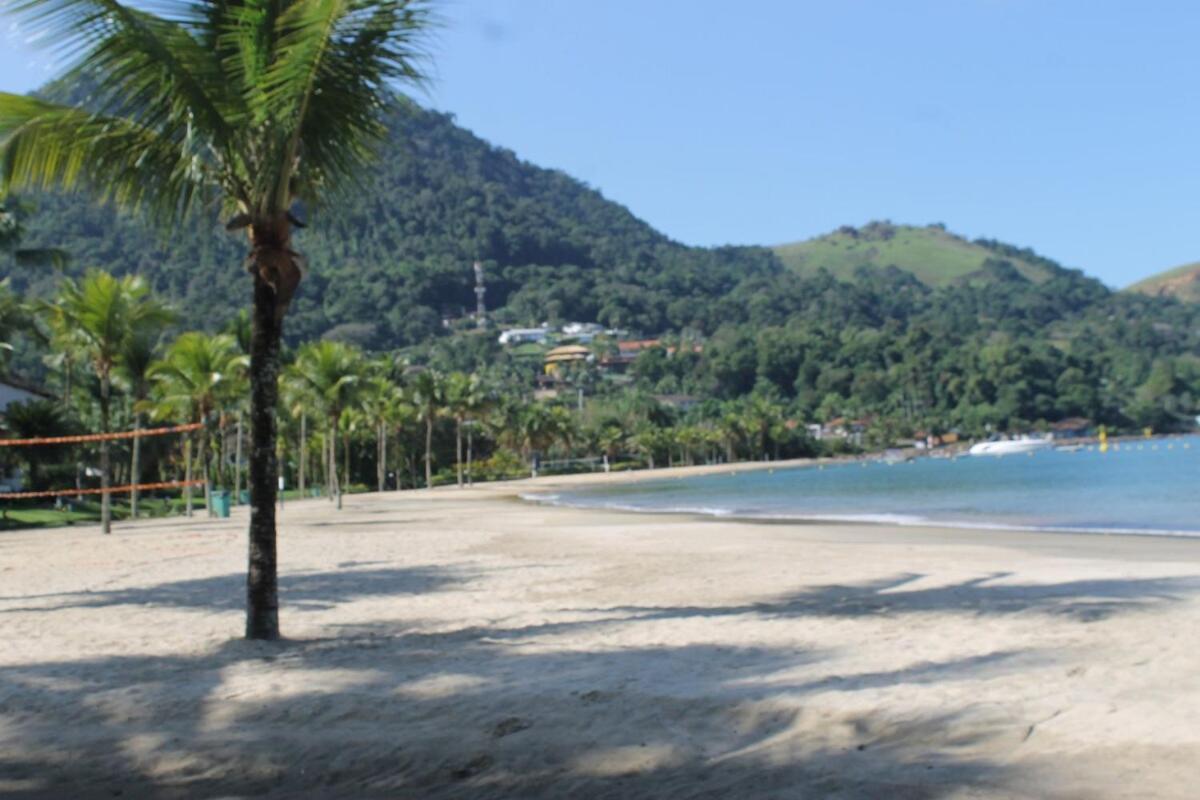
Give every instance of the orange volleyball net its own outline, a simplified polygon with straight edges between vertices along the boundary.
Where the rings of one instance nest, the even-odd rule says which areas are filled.
[[[127,440],[191,432],[202,427],[202,423],[190,423],[179,425],[117,432],[23,439],[0,439],[0,448],[17,447],[57,446],[75,444],[88,444],[106,441]],[[190,486],[201,486],[206,482],[202,479],[128,484],[103,488],[87,488],[79,487],[67,489],[31,491],[0,492],[0,501],[58,497],[129,493],[162,489],[186,488]]]
[[[190,423],[181,425],[148,429],[141,429],[129,431],[95,434],[88,434],[28,439],[0,439],[0,447],[14,447],[90,443],[103,441],[122,440],[194,431],[202,427],[202,423]]]

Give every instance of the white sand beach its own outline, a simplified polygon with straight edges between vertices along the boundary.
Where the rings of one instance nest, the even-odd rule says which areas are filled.
[[[540,481],[348,497],[340,514],[322,499],[287,505],[280,532],[283,643],[241,641],[246,511],[229,520],[177,519],[121,525],[107,538],[91,527],[0,534],[0,797],[786,798],[1193,798],[1200,790],[1200,540],[838,525],[769,524],[668,515],[633,515],[530,505],[514,493],[564,482]]]

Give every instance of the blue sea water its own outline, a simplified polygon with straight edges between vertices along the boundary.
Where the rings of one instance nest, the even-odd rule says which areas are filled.
[[[1200,436],[1119,443],[1105,454],[1095,448],[1072,451],[1050,449],[1001,457],[919,458],[910,462],[861,461],[829,465],[715,474],[595,487],[531,497],[536,500],[574,506],[623,509],[650,512],[684,512],[771,519],[866,521],[915,525],[1200,536]]]

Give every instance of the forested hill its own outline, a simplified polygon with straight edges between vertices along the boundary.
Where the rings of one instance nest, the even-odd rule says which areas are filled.
[[[285,330],[292,343],[324,336],[346,339],[373,350],[411,347],[407,355],[440,368],[509,370],[514,392],[529,387],[529,364],[520,365],[491,337],[444,337],[470,321],[464,316],[474,306],[472,261],[486,263],[489,307],[500,324],[592,320],[636,334],[701,336],[703,347],[673,359],[651,350],[630,371],[637,388],[733,400],[752,392],[780,397],[803,419],[867,414],[911,427],[951,425],[971,432],[1014,428],[1075,415],[1123,427],[1186,428],[1200,406],[1200,306],[1108,289],[1099,282],[1026,250],[987,240],[966,241],[935,225],[919,228],[880,222],[839,231],[793,248],[693,248],[671,241],[615,203],[561,172],[537,168],[457,127],[451,117],[405,102],[390,120],[392,134],[372,172],[344,198],[308,212],[311,227],[296,238],[310,265]],[[181,225],[166,236],[81,198],[42,197],[28,221],[27,246],[63,246],[73,254],[71,272],[91,266],[143,275],[180,309],[186,327],[216,329],[250,301],[242,238],[226,233],[216,216]],[[12,274],[15,287],[51,295],[57,277],[24,269]],[[32,351],[21,362],[37,368]]]
[[[343,198],[311,211],[310,228],[296,238],[310,268],[286,326],[291,341],[334,335],[376,350],[407,345],[441,333],[443,318],[456,318],[474,306],[472,260],[486,263],[489,307],[499,310],[500,321],[531,323],[551,319],[596,320],[612,326],[652,332],[683,328],[714,329],[722,312],[712,301],[745,280],[781,274],[780,262],[765,248],[694,249],[671,241],[622,207],[562,172],[538,168],[456,126],[452,118],[405,101],[389,122],[392,133],[371,174]],[[180,306],[187,326],[215,328],[249,300],[249,282],[242,265],[245,241],[224,231],[216,217],[200,218],[163,236],[138,221],[78,198],[41,197],[27,222],[30,244],[64,246],[72,255],[72,271],[98,265],[116,273],[138,272]],[[32,279],[34,290],[50,290],[54,278],[14,275],[19,287]]]

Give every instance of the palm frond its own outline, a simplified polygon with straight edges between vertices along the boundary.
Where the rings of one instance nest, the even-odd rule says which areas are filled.
[[[276,182],[270,187],[277,209],[287,209],[295,195],[314,201],[320,191],[360,167],[370,154],[371,146],[385,135],[381,111],[394,94],[387,82],[401,79],[414,84],[424,79],[418,67],[421,56],[420,44],[428,16],[424,3],[408,0],[296,0],[279,19],[280,34],[272,62],[264,75],[257,113],[277,122],[284,136],[276,162],[290,169],[270,176]]]
[[[231,141],[233,129],[229,116],[236,116],[241,108],[239,94],[229,91],[218,62],[194,35],[186,23],[152,14],[114,0],[19,0],[12,5],[11,12],[36,40],[47,42],[65,56],[80,63],[67,79],[85,77],[94,87],[94,95],[87,105],[106,114],[138,119],[142,125],[156,129],[183,128],[189,122],[199,126],[221,146]],[[191,4],[178,4],[184,12]]]
[[[139,208],[143,206],[170,213],[184,212],[192,204],[198,184],[188,162],[181,162],[179,150],[153,131],[126,119],[106,116],[21,95],[0,92],[0,182],[9,187],[44,189],[59,187],[69,191],[86,188],[125,207]]]

